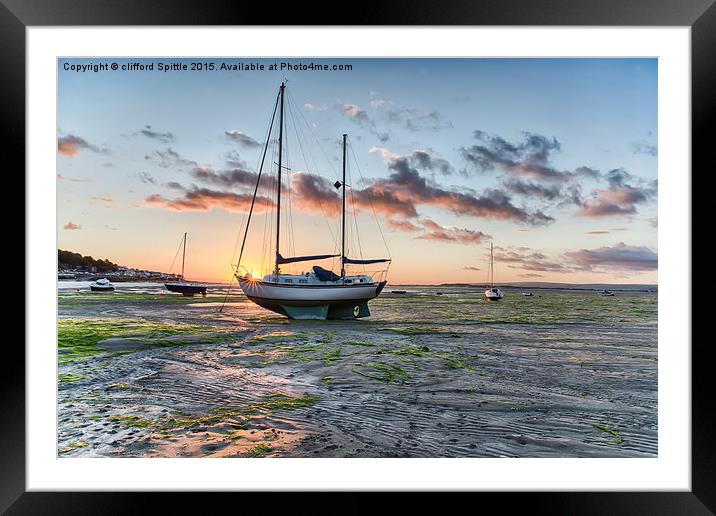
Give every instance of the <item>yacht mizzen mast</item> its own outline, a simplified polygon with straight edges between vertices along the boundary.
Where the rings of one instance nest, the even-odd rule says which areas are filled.
[[[184,281],[185,258],[186,244],[187,232],[184,233],[183,244],[182,267],[181,278],[182,281]]]
[[[346,186],[345,182],[346,170],[346,144],[347,134],[343,134],[343,150],[342,173],[342,235],[341,258],[341,276],[345,281],[345,225],[346,199],[345,190]]]
[[[493,245],[491,242],[490,266],[490,288],[494,287],[494,272],[493,251]]]

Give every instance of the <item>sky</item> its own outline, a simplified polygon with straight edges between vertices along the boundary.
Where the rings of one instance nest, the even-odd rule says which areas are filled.
[[[267,134],[281,81],[286,80],[280,251],[283,256],[340,253],[340,190],[332,185],[341,178],[341,134],[348,134],[346,158],[348,211],[345,253],[354,258],[392,258],[388,279],[395,284],[485,283],[491,243],[494,247],[495,282],[657,283],[657,59],[182,59],[58,59],[57,247],[139,269],[179,272],[181,256],[176,257],[183,234],[187,232],[186,278],[203,281],[229,281],[237,258],[264,148],[266,156],[241,265],[256,276],[271,270],[274,256],[278,119]],[[311,262],[284,266],[285,273],[309,270]],[[339,271],[339,260],[320,261],[321,266]],[[263,70],[241,68],[263,64]]]

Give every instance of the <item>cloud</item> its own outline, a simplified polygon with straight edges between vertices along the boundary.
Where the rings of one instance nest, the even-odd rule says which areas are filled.
[[[251,148],[259,147],[261,144],[257,141],[251,137],[240,131],[236,130],[225,131],[225,134],[229,140],[233,141],[237,143],[242,147]]]
[[[566,273],[572,271],[569,267],[557,260],[550,258],[538,251],[526,247],[508,248],[496,247],[495,262],[499,264],[506,264],[510,268],[538,272]]]
[[[566,182],[573,177],[573,173],[559,170],[550,164],[550,159],[553,153],[561,151],[561,143],[555,138],[550,138],[530,132],[523,132],[524,140],[519,143],[512,143],[498,136],[489,134],[480,130],[475,130],[474,137],[478,140],[477,144],[459,149],[461,154],[471,168],[477,172],[500,171],[520,178],[524,180],[541,181],[556,183]]]
[[[548,200],[553,200],[559,198],[562,193],[560,186],[544,186],[537,184],[516,179],[508,179],[503,184],[508,190],[516,194],[528,197],[536,197]]]
[[[327,216],[334,216],[340,214],[342,210],[341,205],[340,198],[332,184],[326,179],[321,176],[304,172],[292,174],[292,188],[296,195],[292,199],[293,205],[300,209],[305,211],[323,213]]]
[[[422,205],[445,209],[457,215],[500,220],[506,220],[533,225],[550,224],[554,219],[538,210],[530,210],[515,206],[505,192],[498,190],[486,190],[480,194],[470,191],[460,191],[443,188],[421,176],[419,168],[426,170],[447,170],[451,166],[446,161],[435,157],[425,150],[419,150],[403,157],[384,148],[373,147],[371,151],[380,154],[392,172],[388,178],[374,180],[364,188],[348,188],[347,194],[352,205],[359,211],[380,213],[387,218],[389,227],[400,230],[411,230],[411,226],[405,220],[419,217],[418,207]],[[293,171],[290,175],[290,184],[293,206],[303,211],[333,216],[340,213],[340,196],[332,182],[323,177],[306,172]],[[243,196],[251,193],[257,178],[256,173],[240,168],[218,171],[208,167],[194,165],[189,172],[193,178],[206,184],[233,190],[238,188]],[[207,203],[196,204],[195,199],[176,199],[171,202],[161,196],[150,199],[150,203],[175,209],[179,206],[187,209],[196,205],[203,206]],[[175,153],[157,157],[175,161],[182,159]],[[275,188],[275,179],[265,175],[268,188]],[[459,235],[464,241],[475,236]],[[457,238],[458,234],[447,231],[447,235]],[[235,192],[224,192],[231,196]]]
[[[479,268],[474,266],[465,266],[464,268],[465,270],[476,271],[480,271],[483,270]]]
[[[57,179],[61,181],[76,182],[92,182],[93,180],[94,179],[76,178],[72,178],[64,177],[63,175],[58,173],[57,175]]]
[[[648,202],[656,197],[657,189],[656,181],[647,182],[633,177],[623,169],[613,169],[606,173],[605,177],[610,185],[607,189],[596,189],[592,191],[591,199],[583,203],[578,215],[592,217],[619,216],[633,215],[637,213],[636,205]]]
[[[221,171],[216,171],[208,167],[200,166],[190,169],[190,175],[196,179],[208,183],[228,187],[242,186],[241,187],[255,186],[258,175],[253,172],[239,168]],[[262,179],[271,180],[275,185],[275,181],[269,176],[264,176]]]
[[[610,231],[601,231],[597,230],[599,231],[591,231],[587,232],[587,234],[594,235],[599,235],[610,234]]]
[[[540,211],[532,211],[515,206],[507,194],[499,190],[486,190],[479,194],[445,189],[430,182],[419,174],[413,155],[400,156],[382,148],[373,147],[372,152],[380,152],[392,172],[387,179],[378,179],[362,192],[375,196],[388,194],[401,203],[407,212],[414,213],[416,205],[426,205],[445,209],[457,215],[502,220],[508,220],[535,225],[549,224],[554,219]]]
[[[656,157],[658,155],[658,151],[657,146],[643,141],[634,141],[630,143],[633,154],[643,154],[652,156]]]
[[[490,236],[480,231],[472,230],[466,228],[450,227],[445,227],[440,225],[429,219],[424,219],[420,222],[427,231],[416,237],[417,239],[438,241],[456,243],[461,243],[465,245],[473,245],[481,243],[483,240],[492,238]]]
[[[582,207],[584,203],[580,180],[601,180],[602,174],[592,167],[580,166],[573,170],[562,170],[553,165],[551,161],[554,154],[561,151],[561,144],[556,138],[523,131],[523,140],[515,143],[496,135],[491,135],[477,129],[473,134],[479,143],[458,149],[469,166],[461,172],[466,176],[474,172],[481,173],[494,171],[501,174],[501,182],[506,190],[525,199],[538,199],[545,202],[556,203],[557,208],[574,205]]]
[[[379,141],[384,142],[389,139],[388,133],[378,131],[375,121],[371,118],[365,110],[354,104],[337,102],[336,107],[340,113],[354,123],[362,127],[378,138]]]
[[[97,201],[104,203],[106,207],[111,207],[113,203],[113,199],[109,197],[98,196],[94,196],[90,198],[92,199],[90,200]]]
[[[328,109],[328,108],[325,104],[319,105],[314,104],[310,103],[305,103],[303,107],[307,110],[310,111],[315,112],[324,111]]]
[[[450,175],[453,171],[452,167],[448,161],[442,158],[436,157],[426,150],[414,150],[408,158],[415,167],[424,170],[437,171],[445,175]]]
[[[656,252],[645,246],[633,246],[627,245],[622,241],[611,247],[606,246],[595,249],[584,249],[564,253],[565,258],[580,270],[611,269],[631,271],[645,271],[658,270],[658,257]]]
[[[171,148],[169,148],[163,151],[155,150],[150,154],[145,156],[145,160],[152,161],[160,167],[166,168],[196,166],[198,165],[195,161],[186,159],[180,156],[179,153]]]
[[[225,158],[227,166],[231,168],[236,168],[247,169],[248,167],[245,161],[241,158],[239,154],[236,150],[233,149],[225,154]]]
[[[339,214],[341,210],[341,202],[339,192],[335,188],[332,182],[321,176],[305,172],[291,174],[292,182],[292,188],[296,195],[293,199],[296,207],[303,210],[331,215]],[[388,190],[379,190],[370,187],[363,189],[347,189],[347,195],[352,205],[359,210],[380,213],[388,217],[397,216],[409,218],[418,216],[416,208],[412,202],[401,199]]]
[[[170,132],[160,132],[152,130],[151,125],[146,125],[144,129],[143,129],[138,132],[148,138],[157,140],[163,143],[171,143],[175,141],[175,135]]]
[[[168,199],[158,194],[148,196],[145,200],[145,205],[152,207],[157,207],[180,211],[207,211],[216,207],[235,212],[246,212],[250,206],[253,194],[235,193],[194,187],[185,190],[183,196],[172,199]],[[269,207],[273,206],[273,201],[265,197],[257,196],[255,208],[256,213],[264,211]]]
[[[141,181],[146,184],[150,184],[155,185],[156,181],[152,175],[146,172],[140,172],[139,171],[138,176]]]
[[[77,230],[81,229],[81,226],[78,224],[76,224],[71,221],[69,221],[64,227],[65,230]]]
[[[341,102],[336,102],[335,106],[343,116],[366,129],[382,142],[388,141],[390,137],[389,132],[379,130],[379,124],[401,128],[412,132],[426,130],[437,131],[454,126],[451,122],[446,120],[438,111],[423,111],[410,107],[398,105],[391,101],[378,98],[375,92],[371,92],[369,104],[371,111],[362,108],[357,104]],[[311,104],[305,104],[304,108],[314,111],[321,111],[324,107]]]
[[[403,220],[390,218],[386,218],[385,222],[386,222],[387,227],[393,231],[414,232],[420,231],[420,226],[414,224],[408,220]]]
[[[437,111],[421,111],[415,108],[399,105],[389,100],[381,99],[377,97],[375,92],[371,92],[370,106],[374,109],[382,113],[390,124],[412,131],[430,130],[435,131],[453,127],[452,122],[445,120],[443,116]]]
[[[88,150],[99,154],[108,155],[112,153],[108,148],[104,147],[101,148],[95,145],[89,143],[84,139],[75,135],[70,134],[65,136],[58,138],[58,153],[68,158],[72,158],[78,155],[81,150]]]

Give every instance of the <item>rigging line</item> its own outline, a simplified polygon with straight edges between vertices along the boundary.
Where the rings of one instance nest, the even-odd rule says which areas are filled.
[[[242,258],[251,218],[261,178],[265,158],[269,143],[268,140],[265,146],[261,163],[257,177],[256,185],[254,191],[249,212],[247,223],[237,264],[237,271],[238,269]],[[272,129],[275,118],[275,115],[278,104],[278,96],[277,98],[269,130],[269,136]]]
[[[307,120],[301,111],[298,112],[303,121],[318,144],[318,146],[325,158],[334,175],[339,175],[334,165],[323,148],[320,144],[320,140],[315,132],[308,122]],[[289,96],[291,95],[289,92]]]
[[[274,228],[275,217],[273,211],[279,211],[278,201],[278,188],[271,188],[269,191],[273,209],[272,210],[272,216],[268,218],[269,230],[267,242],[267,270],[270,272],[274,272],[270,265],[272,261],[272,257],[275,257],[275,253],[276,249],[274,248],[275,240],[273,235],[274,231],[279,232],[278,225]],[[278,185],[279,183],[277,174],[275,184]],[[274,159],[277,159],[277,155],[275,150],[274,155]]]
[[[199,260],[199,256],[197,252],[195,250],[192,245],[187,242],[187,248],[188,248],[190,252],[190,256],[193,260],[192,259],[193,263],[197,263]]]
[[[260,183],[263,166],[270,139],[270,135],[273,125],[278,104],[278,96],[276,102],[274,109],[268,131],[268,136],[259,168],[257,176],[256,184],[252,198],[251,205],[249,210],[241,248],[236,268],[236,274],[238,274],[249,229],[254,206]],[[232,274],[230,282],[219,312],[223,310],[233,282],[234,274]],[[243,225],[243,217],[242,219],[242,227]],[[236,245],[234,251],[235,254]]]
[[[288,256],[295,256],[295,242],[293,232],[292,205],[291,202],[291,171],[289,165],[291,162],[288,138],[286,138],[286,161],[287,167],[286,174],[286,182],[287,186],[286,191],[287,202],[285,207],[286,213],[285,222],[288,227],[285,232],[286,236],[287,249],[290,254]],[[296,265],[292,263],[288,264],[289,273],[294,273]]]
[[[304,115],[302,111],[299,111],[299,115],[305,126],[307,127],[308,131],[316,142],[329,168],[335,176],[340,174],[336,170],[334,162],[329,158],[316,133],[313,128]],[[328,221],[329,219],[323,206],[322,202],[319,197],[319,204],[334,242],[334,250],[338,252],[339,244],[338,240],[340,235],[338,228],[334,234]],[[340,219],[339,218],[336,223],[340,227]],[[332,260],[332,267],[335,263],[335,260]],[[312,154],[309,147],[309,153],[312,157]],[[343,267],[342,262],[339,266]]]
[[[265,137],[265,147],[269,144],[273,123],[275,117],[276,105],[270,119]],[[248,213],[248,219],[246,227],[248,232],[251,216],[251,210],[247,211],[245,209],[242,218],[241,223],[239,227],[242,228],[246,219]],[[264,153],[260,153],[257,157],[255,171],[263,167],[263,162],[265,158],[265,148]],[[236,252],[241,232],[239,231],[237,235],[231,258],[232,270],[235,256],[236,258]],[[240,256],[237,262],[237,272],[241,260]],[[260,172],[257,178],[257,183],[260,179]],[[278,103],[278,96],[276,101]],[[233,273],[232,275],[232,282],[233,280]]]
[[[379,232],[386,248],[387,254],[388,252],[388,257],[392,260],[391,254],[383,233],[381,225],[376,213],[372,200],[370,193],[368,193],[367,196],[379,230]],[[350,147],[351,153],[356,163],[357,169],[362,181],[365,183],[365,179],[362,175],[359,164],[352,145]]]
[[[360,235],[357,218],[355,206],[355,200],[353,192],[353,188],[350,188],[351,205],[357,240],[358,240],[358,249],[361,259],[363,258],[362,245],[360,239]],[[352,172],[349,161],[348,168],[349,181],[352,185]]]
[[[356,206],[353,191],[353,187],[350,190],[351,203],[353,216],[353,220],[355,227],[356,236],[358,243],[358,248],[360,259],[364,259],[362,249],[362,245],[360,237],[360,234],[356,212]],[[351,170],[349,166],[349,181],[353,182],[352,180]],[[364,275],[366,272],[366,264],[362,264],[362,268]]]
[[[334,176],[337,174],[334,164],[329,158],[318,137],[301,110],[297,108],[299,119],[307,129],[307,132],[312,136],[324,157],[329,169],[333,172]],[[339,234],[338,229],[335,233],[331,226],[327,212],[320,197],[317,198],[321,212],[334,244],[333,249],[338,253],[339,245]],[[306,157],[300,138],[297,138],[300,150],[306,162],[310,161]],[[317,163],[317,161],[314,157],[310,147],[307,146],[307,152],[312,162]],[[293,104],[295,107],[295,101],[289,91],[289,105]],[[336,265],[336,258],[331,259],[331,269],[334,269]],[[296,128],[296,132],[299,136],[301,131]],[[294,126],[300,125],[294,119]],[[338,267],[344,267],[341,262]],[[339,225],[340,220],[335,223]],[[293,117],[293,110],[290,115]]]
[[[275,189],[274,180],[265,181],[264,188],[265,209],[264,214],[264,229],[262,246],[261,269],[259,274],[263,276],[265,271],[264,267],[267,257],[267,252],[269,252],[272,244],[273,220],[273,213]],[[274,140],[271,147],[271,163],[275,162],[276,156],[276,141]]]
[[[292,202],[292,170],[288,165],[292,163],[289,150],[289,141],[286,137],[286,155],[287,169],[286,173],[287,187],[287,215],[286,217],[288,226],[287,235],[287,247],[289,252],[289,256],[296,256],[295,243]],[[290,98],[286,105],[288,115],[288,119],[286,124],[287,134],[288,136],[288,130],[291,120],[291,105]],[[288,264],[289,272],[295,274],[297,266],[293,263]],[[294,123],[294,127],[296,134],[296,138],[298,138],[298,131]]]
[[[173,270],[174,263],[175,263],[182,246],[182,242],[183,238],[182,238],[177,249],[177,251],[170,267],[169,272],[171,275],[171,271]]]
[[[317,198],[323,217],[332,239],[334,242],[334,249],[337,249],[338,245],[338,239],[337,234],[334,234],[329,222],[328,217],[321,201],[320,197]],[[294,124],[296,131],[298,146],[304,161],[308,166],[308,160],[304,151],[304,148],[299,137],[298,136],[300,132],[298,129],[293,112],[290,108],[289,113],[291,117]],[[308,149],[308,153],[311,158],[311,161],[315,161],[312,156],[309,147]],[[292,102],[290,97],[288,105],[290,106]]]

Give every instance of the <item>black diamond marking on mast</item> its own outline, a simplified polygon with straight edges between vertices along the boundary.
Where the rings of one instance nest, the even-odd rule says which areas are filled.
[[[342,185],[343,184],[339,181],[336,181],[333,186],[335,187],[333,188],[339,189]]]

